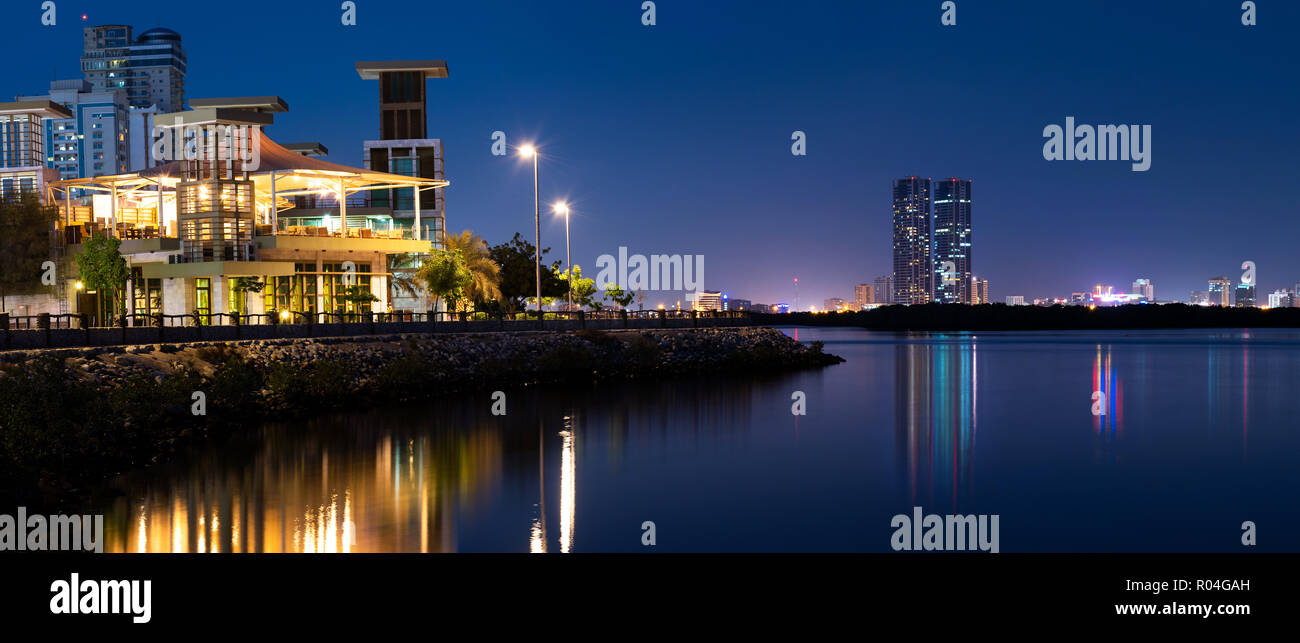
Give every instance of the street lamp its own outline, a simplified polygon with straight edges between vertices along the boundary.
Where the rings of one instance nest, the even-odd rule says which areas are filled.
[[[571,263],[569,225],[569,208],[566,202],[557,202],[554,206],[555,213],[565,216],[566,244],[566,269],[568,272],[568,309],[571,311],[573,307],[572,294],[572,282],[574,278],[573,268]]]
[[[538,179],[538,163],[539,153],[533,145],[525,145],[519,148],[521,158],[532,158],[534,167],[535,226],[535,278],[537,302],[539,317],[539,321],[543,319],[542,304],[540,289],[540,211]]]

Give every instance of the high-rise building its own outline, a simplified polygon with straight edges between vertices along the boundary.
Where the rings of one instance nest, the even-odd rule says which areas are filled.
[[[862,307],[875,303],[874,297],[875,295],[873,286],[868,284],[857,284],[854,290],[854,302],[857,306]]]
[[[47,134],[46,121],[68,119],[71,114],[67,109],[49,101],[25,101],[9,103],[0,103],[0,200],[8,201],[21,199],[24,194],[31,193],[44,200],[47,182],[60,179],[56,171],[46,166],[46,148],[44,139]]]
[[[44,140],[46,165],[58,171],[61,179],[85,178],[129,172],[132,142],[128,106],[125,92],[121,90],[95,90],[84,80],[57,80],[51,82],[49,94],[37,96],[16,96],[17,101],[49,101],[63,106],[72,114],[66,119],[51,118],[44,121]]]
[[[1209,280],[1208,284],[1209,304],[1217,306],[1230,306],[1230,293],[1232,289],[1232,284],[1230,280],[1223,276],[1219,276]]]
[[[838,311],[845,307],[846,302],[841,298],[836,297],[824,300],[823,310],[829,312]]]
[[[1211,305],[1210,294],[1208,291],[1192,291],[1190,297],[1190,303],[1193,305],[1197,305],[1206,306]]]
[[[877,277],[874,281],[873,295],[875,299],[873,303],[882,304],[893,304],[893,286],[894,280],[891,275]]]
[[[1235,307],[1254,307],[1257,305],[1256,296],[1256,289],[1254,284],[1241,283],[1235,288],[1234,303]]]
[[[132,38],[132,27],[125,25],[104,25],[83,28],[83,53],[80,64],[85,78],[95,91],[124,90],[129,106],[144,108],[154,106],[162,113],[179,112],[185,108],[184,93],[184,80],[186,72],[186,56],[181,44],[181,36],[173,30],[159,27],[143,31],[136,40]]]
[[[893,213],[893,303],[907,305],[929,303],[933,297],[933,266],[931,250],[931,194],[930,179],[913,176],[895,180],[892,185]]]
[[[1133,282],[1132,287],[1132,293],[1143,297],[1149,302],[1155,302],[1154,291],[1154,287],[1150,279],[1140,278]]]
[[[432,78],[448,78],[448,69],[445,61],[435,60],[357,62],[355,68],[362,79],[378,81],[379,99],[379,139],[363,141],[364,168],[394,174],[441,180],[445,176],[442,140],[427,138],[427,103],[426,80]],[[418,237],[433,240],[435,247],[441,247],[444,235],[445,211],[444,193],[441,189],[417,192],[409,187],[371,192],[370,206],[391,208],[393,217],[402,228],[420,228]],[[417,205],[422,216],[417,222],[414,215]]]
[[[933,206],[934,215],[932,236],[934,300],[943,303],[974,303],[971,286],[972,268],[972,181],[955,178],[949,178],[935,183]]]
[[[1271,308],[1278,308],[1291,307],[1292,301],[1292,294],[1285,290],[1278,290],[1268,295],[1268,306]]]
[[[972,286],[972,304],[987,304],[992,303],[989,297],[988,284],[988,280],[972,276],[971,280]]]

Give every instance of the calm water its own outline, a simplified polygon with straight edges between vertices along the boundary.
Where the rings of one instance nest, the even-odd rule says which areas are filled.
[[[852,329],[787,329],[802,341],[820,340],[848,362],[819,371],[765,378],[722,378],[508,391],[506,417],[492,416],[489,394],[265,427],[261,435],[226,442],[121,483],[126,495],[105,508],[110,551],[545,552],[641,551],[642,523],[654,521],[658,551],[890,551],[890,517],[919,505],[928,513],[999,514],[1001,551],[1242,551],[1240,524],[1255,521],[1260,550],[1300,550],[1297,496],[1300,491],[1300,334],[1293,331],[1197,331],[934,334],[894,335]],[[791,415],[792,392],[806,393],[807,416]],[[1093,391],[1106,393],[1105,414],[1093,415]]]

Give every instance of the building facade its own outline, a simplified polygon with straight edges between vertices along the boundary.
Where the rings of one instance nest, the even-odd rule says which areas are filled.
[[[972,288],[972,181],[955,178],[949,178],[938,182],[934,185],[932,248],[934,267],[934,300],[941,303],[975,304]],[[950,273],[948,267],[954,268]]]
[[[1232,288],[1232,282],[1225,277],[1219,276],[1209,280],[1208,285],[1209,304],[1217,306],[1231,306],[1230,299]]]
[[[1234,299],[1234,307],[1257,307],[1256,288],[1254,284],[1249,284],[1241,283],[1235,288]]]
[[[130,150],[133,144],[128,105],[125,92],[118,90],[95,90],[84,80],[58,80],[51,82],[49,94],[34,96],[16,96],[17,101],[48,101],[64,106],[69,112],[68,119],[46,119],[44,137],[46,165],[56,170],[62,179],[84,178],[117,174],[130,171]],[[142,132],[134,135],[147,138],[147,133]]]
[[[1149,302],[1155,302],[1154,291],[1154,287],[1150,279],[1140,278],[1133,282],[1132,287],[1132,293],[1140,296],[1144,298]]]
[[[134,39],[132,27],[127,25],[104,25],[84,28],[81,66],[85,81],[96,91],[123,90],[130,106],[143,108],[156,107],[159,113],[178,112],[185,108],[184,85],[186,70],[186,57],[179,33],[162,27],[147,30]]]
[[[441,140],[427,137],[427,79],[449,77],[445,60],[407,61],[358,62],[355,67],[361,79],[378,81],[379,99],[379,139],[363,142],[364,168],[376,171],[440,181],[445,177],[443,144]],[[435,247],[441,247],[445,232],[445,196],[443,190],[402,188],[391,190],[377,190],[368,195],[370,207],[388,209],[399,226],[407,229],[420,228],[419,237],[433,241]],[[414,214],[418,208],[422,216],[417,221]]]
[[[972,299],[971,303],[975,305],[992,303],[989,298],[988,285],[988,280],[979,278],[973,276],[971,280],[972,286]]]
[[[931,193],[930,178],[910,177],[893,180],[892,189],[893,240],[892,245],[893,267],[893,294],[891,303],[909,305],[929,303],[933,299],[934,287],[931,245]]]
[[[877,277],[874,281],[874,285],[873,294],[875,299],[873,303],[880,304],[893,304],[893,286],[894,280],[891,275]]]
[[[694,292],[692,306],[693,310],[702,311],[716,311],[723,310],[723,297],[720,291],[705,291]]]
[[[854,290],[854,303],[861,308],[876,303],[875,298],[874,287],[869,284],[857,284]]]
[[[46,152],[47,121],[65,120],[71,115],[67,109],[50,101],[21,101],[10,103],[0,103],[0,200],[9,201],[19,200],[29,193],[44,201],[48,183],[61,177],[57,172],[46,165]]]

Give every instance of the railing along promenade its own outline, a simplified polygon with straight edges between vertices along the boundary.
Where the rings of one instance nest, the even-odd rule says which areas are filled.
[[[702,328],[752,325],[747,311],[621,310],[617,311],[545,311],[540,318],[537,311],[514,313],[460,312],[426,312],[360,313],[287,311],[257,314],[218,313],[162,314],[129,314],[116,317],[111,325],[100,325],[88,314],[44,314],[20,317],[0,312],[0,350],[192,342],[404,334],[411,333],[471,333],[494,332],[679,328]]]

